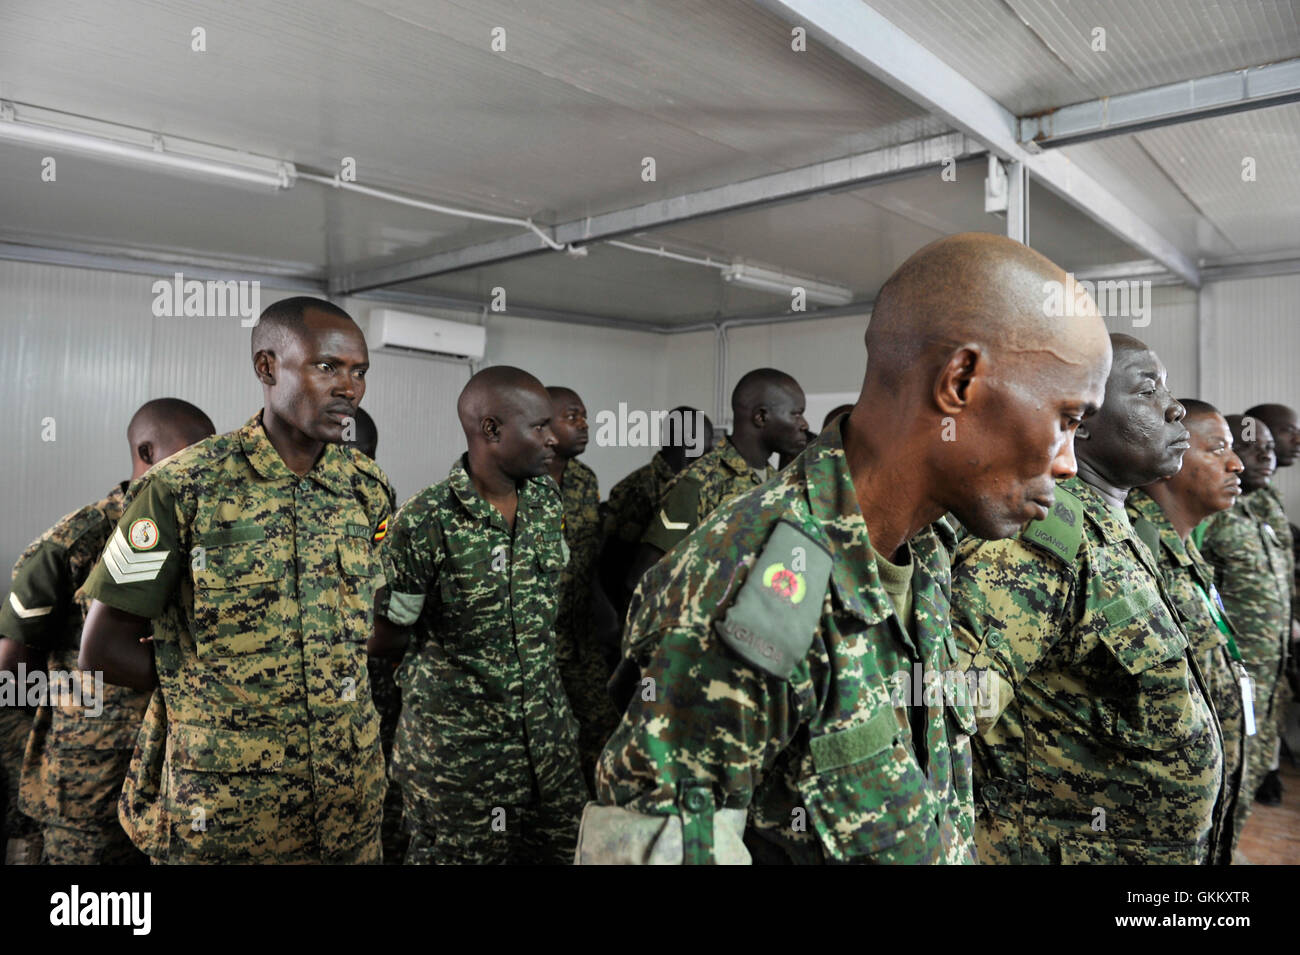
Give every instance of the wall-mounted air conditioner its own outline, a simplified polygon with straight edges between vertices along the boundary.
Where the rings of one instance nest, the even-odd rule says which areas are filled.
[[[383,308],[370,311],[370,335],[372,344],[409,350],[428,354],[477,360],[483,358],[485,346],[485,327],[479,325],[434,318]]]

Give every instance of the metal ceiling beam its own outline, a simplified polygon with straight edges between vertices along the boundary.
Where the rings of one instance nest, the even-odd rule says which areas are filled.
[[[961,160],[984,154],[984,147],[959,133],[949,133],[668,198],[555,225],[550,230],[555,242],[581,245],[712,216],[807,198],[836,190],[862,187],[940,166],[946,159]],[[513,259],[545,250],[544,242],[529,232],[420,257],[409,261],[363,269],[342,270],[330,278],[330,291],[335,294],[349,294]]]
[[[1033,152],[1019,142],[1017,117],[862,0],[756,0],[762,6],[794,25],[805,27],[815,39],[915,103],[945,118],[957,129],[981,141],[1000,158],[1023,163],[1033,177],[1094,220],[1166,266],[1195,288],[1201,281],[1192,258],[1154,226],[1141,218],[1097,181],[1070,162],[1062,152]]]
[[[1017,118],[1019,142],[1047,149],[1222,115],[1300,101],[1300,58],[1279,63],[1222,73],[1069,105]]]

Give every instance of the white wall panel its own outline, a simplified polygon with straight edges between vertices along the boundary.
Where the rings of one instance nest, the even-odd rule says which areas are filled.
[[[1226,413],[1239,413],[1257,403],[1276,402],[1300,409],[1300,379],[1296,370],[1300,347],[1300,274],[1215,283],[1204,287],[1202,317],[1207,324],[1205,355],[1205,397]],[[1300,468],[1283,469],[1274,480],[1284,493],[1293,522],[1300,522]]]

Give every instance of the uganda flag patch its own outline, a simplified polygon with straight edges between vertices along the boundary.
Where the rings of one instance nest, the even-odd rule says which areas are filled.
[[[373,536],[373,542],[377,543],[383,540],[386,534],[388,523],[388,519],[386,516],[378,526]]]

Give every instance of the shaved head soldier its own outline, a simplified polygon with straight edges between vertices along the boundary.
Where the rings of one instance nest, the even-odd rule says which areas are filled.
[[[1190,441],[1183,409],[1167,389],[1164,365],[1145,344],[1127,335],[1111,335],[1114,357],[1101,410],[1077,427],[1078,476],[1063,480],[1032,523],[1011,541],[963,540],[953,571],[953,628],[965,666],[988,677],[988,704],[979,714],[975,751],[978,849],[984,863],[1202,863],[1212,856],[1218,831],[1214,811],[1222,792],[1223,737],[1196,658],[1161,585],[1159,568],[1123,512],[1129,490],[1177,474]]]
[[[122,514],[129,481],[121,481],[103,498],[65,516],[28,547],[15,566],[9,599],[0,611],[0,670],[12,671],[19,662],[37,670],[45,657],[48,687],[55,676],[74,674],[83,692],[56,699],[52,693],[38,709],[26,745],[21,776],[22,811],[42,824],[42,864],[137,864],[148,859],[135,848],[118,821],[117,806],[131,753],[151,693],[102,684],[102,698],[85,701],[85,690],[95,684],[90,672],[78,673],[77,659],[89,598],[79,592]],[[132,464],[131,481],[140,478],[156,463],[215,432],[209,416],[190,403],[173,397],[149,401],[137,410],[126,428]]]
[[[1072,443],[1076,423],[1100,404],[1111,354],[1103,323],[1093,312],[1063,322],[1046,320],[1041,309],[1043,282],[1067,280],[1064,271],[1018,242],[985,234],[962,234],[926,246],[900,267],[880,291],[865,339],[869,356],[862,392],[851,414],[826,430],[781,475],[720,507],[645,576],[634,598],[624,647],[644,676],[597,769],[597,800],[584,815],[579,861],[708,862],[971,862],[972,834],[969,735],[974,730],[969,697],[952,648],[947,606],[951,533],[942,517],[948,510],[989,538],[1015,533],[1050,501],[1053,480],[1074,474]],[[935,694],[911,692],[945,671],[955,679]]]
[[[403,705],[394,751],[394,777],[401,785],[410,840],[406,863],[564,862],[572,858],[585,788],[579,771],[577,728],[559,675],[553,631],[562,572],[570,557],[562,531],[563,505],[548,471],[557,450],[551,398],[535,377],[515,367],[492,366],[473,375],[460,396],[457,409],[469,448],[452,466],[448,479],[423,490],[403,506],[383,544],[389,583],[379,596],[372,652],[398,652],[413,637],[401,674]]]
[[[1273,526],[1274,501],[1269,491],[1276,464],[1274,437],[1262,418],[1235,415],[1227,417],[1243,464],[1242,483],[1244,492],[1231,509],[1212,516],[1204,528],[1202,544],[1204,554],[1215,569],[1216,582],[1236,634],[1236,641],[1253,686],[1253,715],[1257,731],[1247,747],[1247,760],[1235,822],[1243,828],[1253,808],[1253,801],[1270,802],[1273,795],[1265,785],[1270,773],[1278,768],[1277,756],[1280,745],[1279,720],[1289,693],[1284,672],[1292,627],[1291,599],[1294,582],[1291,548]],[[1276,796],[1280,801],[1280,779]]]
[[[382,580],[377,552],[393,502],[388,480],[368,457],[339,445],[365,391],[368,354],[363,334],[346,312],[323,300],[296,296],[265,309],[252,335],[252,364],[263,391],[264,407],[239,430],[199,442],[151,470],[139,484],[85,589],[93,599],[80,649],[82,667],[103,670],[108,681],[144,690],[161,687],[150,706],[124,788],[120,817],[136,845],[160,862],[281,863],[379,862],[384,766],[365,656],[376,589]],[[154,640],[140,643],[152,620]]]
[[[546,388],[552,402],[552,429],[556,438],[556,455],[549,472],[561,491],[564,535],[571,556],[562,574],[555,630],[557,656],[563,683],[579,727],[579,754],[584,778],[589,790],[593,786],[595,761],[619,717],[605,689],[613,668],[597,645],[593,612],[593,580],[600,542],[600,496],[596,474],[578,459],[588,443],[587,410],[579,395],[569,387],[555,386]]]
[[[1164,583],[1208,685],[1210,697],[1223,728],[1225,790],[1215,819],[1220,831],[1217,854],[1208,863],[1229,865],[1240,829],[1233,823],[1246,749],[1246,723],[1243,711],[1242,679],[1246,676],[1231,626],[1215,586],[1213,572],[1191,538],[1192,530],[1208,516],[1230,508],[1241,492],[1242,463],[1233,450],[1233,436],[1226,420],[1212,405],[1192,399],[1178,399],[1186,413],[1183,423],[1190,433],[1190,444],[1178,473],[1129,492],[1125,510],[1135,532],[1156,559]]]
[[[1275,445],[1276,469],[1293,466],[1300,448],[1300,428],[1295,410],[1282,404],[1269,403],[1254,406],[1246,411],[1243,418],[1264,422],[1271,434]],[[1293,621],[1300,617],[1300,601],[1296,600],[1295,571],[1295,541],[1291,523],[1286,515],[1284,498],[1276,483],[1270,480],[1257,502],[1267,506],[1267,520],[1289,556],[1286,560],[1292,576],[1291,601]],[[1279,773],[1280,735],[1269,768],[1260,784],[1256,799],[1267,805],[1279,805],[1282,799],[1282,785]],[[1287,709],[1292,698],[1290,681],[1284,677],[1279,683],[1275,711],[1278,721],[1285,723]],[[1291,642],[1300,641],[1300,624],[1292,622]]]
[[[805,448],[807,423],[803,416],[806,396],[794,377],[772,368],[760,368],[743,375],[732,391],[733,433],[679,474],[667,485],[644,536],[627,585],[633,587],[644,571],[689,534],[691,530],[720,505],[771,478],[768,461],[773,454],[796,455]]]

